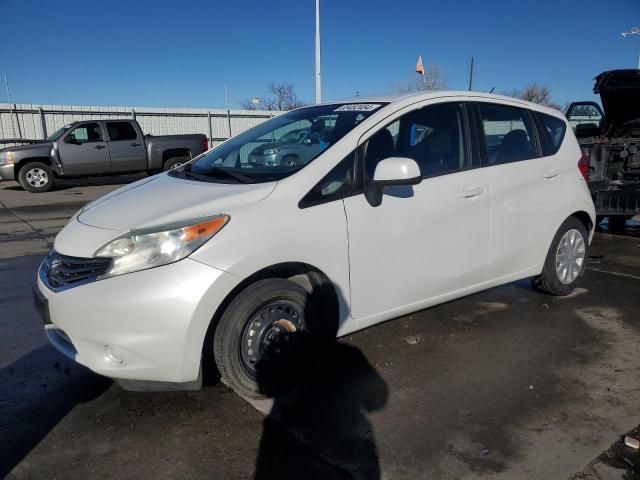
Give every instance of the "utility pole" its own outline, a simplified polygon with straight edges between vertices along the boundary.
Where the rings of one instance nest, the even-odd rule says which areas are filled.
[[[469,77],[468,90],[471,91],[472,89],[473,78],[474,62],[474,57],[472,56],[470,61],[469,72]]]
[[[13,105],[11,100],[9,86],[7,76],[5,72],[4,76],[7,98],[9,103],[10,109],[10,116],[13,134],[14,138],[16,138],[16,134],[14,120],[14,115],[15,113],[13,109]],[[20,133],[20,138],[22,138],[22,136]],[[17,117],[16,115],[16,119],[17,121]]]
[[[316,0],[316,14],[315,21],[316,19],[315,42],[315,51],[316,91],[315,98],[316,104],[321,103],[322,99],[321,92],[321,74],[320,51],[320,17],[319,19],[320,11],[320,0]]]

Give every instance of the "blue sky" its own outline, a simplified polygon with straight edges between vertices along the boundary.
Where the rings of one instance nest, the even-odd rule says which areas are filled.
[[[0,73],[7,73],[14,103],[31,103],[207,107],[224,107],[224,84],[228,84],[231,109],[245,98],[264,95],[267,83],[274,81],[294,83],[300,98],[311,103],[314,97],[314,0],[244,0],[150,1],[131,0],[40,2],[29,0],[0,0]],[[640,51],[640,36],[623,39],[620,33],[640,24],[640,0],[501,0],[497,1],[321,0],[323,97],[331,99],[391,91],[392,85],[412,79],[417,54],[443,68],[449,89],[466,89],[469,57],[474,55],[476,63],[474,89],[500,92],[520,88],[530,82],[546,83],[559,104],[574,99],[592,99],[593,76],[609,68],[636,68]],[[0,101],[7,101],[3,88]]]

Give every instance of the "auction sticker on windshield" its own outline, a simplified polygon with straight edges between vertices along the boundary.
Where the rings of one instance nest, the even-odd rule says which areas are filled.
[[[348,111],[369,112],[379,108],[382,104],[367,104],[361,103],[363,104],[349,104],[343,105],[338,108],[334,110],[335,112]]]

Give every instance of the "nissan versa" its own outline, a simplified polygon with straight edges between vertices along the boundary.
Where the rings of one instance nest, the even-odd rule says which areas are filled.
[[[178,168],[128,185],[85,206],[56,237],[54,247],[39,269],[35,294],[50,343],[74,360],[131,388],[194,388],[201,383],[202,371],[215,362],[225,382],[244,395],[257,396],[265,392],[259,380],[261,369],[291,354],[296,338],[323,339],[334,338],[424,308],[517,279],[534,276],[534,286],[555,295],[569,294],[584,273],[596,215],[586,181],[588,164],[565,117],[555,110],[510,98],[472,92],[436,92],[329,103],[292,110],[248,130]],[[296,148],[296,162],[251,162],[261,147],[289,148],[277,141],[292,131],[308,144]]]

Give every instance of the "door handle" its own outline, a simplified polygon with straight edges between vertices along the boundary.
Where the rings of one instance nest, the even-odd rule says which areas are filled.
[[[460,198],[469,198],[481,195],[484,193],[484,188],[480,186],[469,186],[463,188],[459,195]]]
[[[103,145],[95,145],[94,148],[100,150],[98,149],[103,149],[107,147]]]
[[[546,179],[550,179],[558,176],[560,173],[558,169],[548,169],[544,174],[544,178]]]
[[[138,147],[142,145],[138,143],[133,142],[135,143],[133,143],[129,144],[133,147]]]

